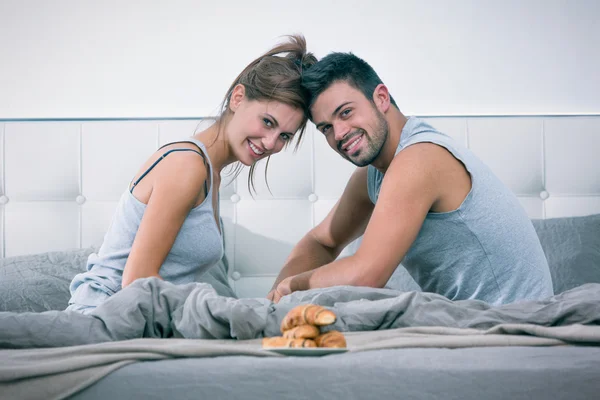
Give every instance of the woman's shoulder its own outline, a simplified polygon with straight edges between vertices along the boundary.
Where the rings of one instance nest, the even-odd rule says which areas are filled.
[[[158,169],[156,177],[157,182],[165,181],[173,185],[178,186],[177,181],[184,185],[191,185],[200,187],[208,177],[209,171],[209,167],[204,152],[194,143],[176,143],[170,144],[158,150],[154,156],[157,161],[162,164],[162,168]]]
[[[209,168],[204,154],[198,146],[188,142],[168,144],[156,151],[144,164],[140,169],[133,180],[130,188],[135,187],[134,196],[147,205],[151,195],[160,193],[167,196],[175,195],[179,197],[196,196],[201,192],[205,182],[209,176]]]

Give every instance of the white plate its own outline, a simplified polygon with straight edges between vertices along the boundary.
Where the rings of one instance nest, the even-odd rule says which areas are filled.
[[[309,348],[284,348],[266,348],[262,350],[274,352],[285,355],[290,356],[322,356],[332,354],[337,354],[346,352],[349,350],[346,348],[321,348],[317,347]]]

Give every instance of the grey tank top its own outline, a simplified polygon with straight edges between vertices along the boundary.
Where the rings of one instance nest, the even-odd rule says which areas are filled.
[[[402,264],[424,291],[438,293],[452,300],[477,299],[493,304],[502,304],[529,299],[541,299],[553,295],[552,282],[548,264],[533,225],[516,197],[473,153],[420,119],[411,116],[403,129],[396,154],[409,146],[417,143],[428,142],[444,147],[457,159],[462,162],[471,176],[472,188],[457,210],[441,213],[429,212],[416,239],[403,259]],[[384,175],[374,167],[368,166],[368,190],[372,203],[376,203]]]
[[[122,274],[134,240],[146,208],[145,204],[139,200],[127,189],[120,198],[116,210],[99,251],[90,255],[87,262],[86,272],[76,275],[70,284],[71,298],[69,304],[94,307],[121,289]],[[211,184],[202,203],[191,210],[185,220],[175,240],[173,245],[158,273],[164,280],[179,284],[192,282],[220,260],[224,253],[222,227],[217,225],[213,204],[213,187],[211,179]],[[212,165],[203,143],[195,139],[191,138],[184,141],[193,143],[201,149],[201,154],[208,164],[208,176],[212,176]],[[178,153],[173,153],[168,157],[176,157]]]

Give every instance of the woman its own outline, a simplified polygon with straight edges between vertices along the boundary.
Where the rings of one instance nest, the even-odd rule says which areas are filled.
[[[151,156],[134,177],[128,190],[123,194],[99,252],[90,255],[87,265],[87,272],[76,275],[70,285],[71,298],[67,309],[87,314],[107,298],[139,278],[156,277],[178,284],[193,282],[194,278],[217,263],[223,256],[223,232],[219,223],[218,196],[221,170],[237,161],[251,167],[250,184],[255,162],[281,151],[296,135],[300,141],[306,125],[308,112],[307,95],[301,84],[301,72],[316,62],[315,56],[306,52],[306,42],[302,36],[291,36],[288,41],[275,47],[248,65],[231,85],[224,99],[222,112],[215,124],[186,141],[167,144]]]

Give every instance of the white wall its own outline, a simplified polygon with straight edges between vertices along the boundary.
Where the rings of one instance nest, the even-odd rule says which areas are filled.
[[[170,1],[101,0],[0,0],[0,119],[39,118],[94,118],[187,117],[212,115],[231,81],[248,62],[275,43],[280,35],[299,31],[306,36],[310,49],[320,57],[333,50],[354,52],[372,64],[390,88],[404,113],[423,115],[583,114],[600,112],[600,1],[523,0],[383,1],[349,0],[341,1],[311,0],[285,2],[280,0]]]

